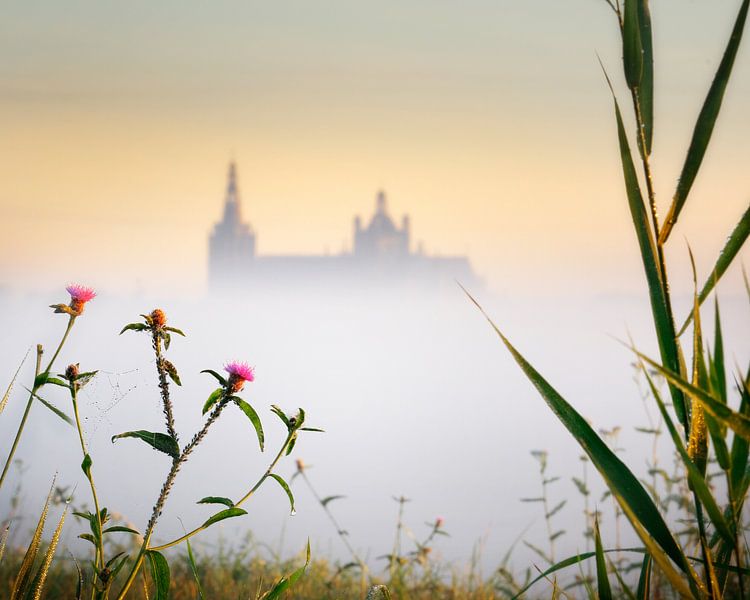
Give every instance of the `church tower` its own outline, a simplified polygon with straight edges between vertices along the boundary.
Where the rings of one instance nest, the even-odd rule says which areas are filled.
[[[386,194],[381,190],[377,193],[375,212],[367,227],[363,228],[359,217],[355,217],[354,248],[354,253],[357,258],[368,260],[387,260],[402,259],[408,257],[410,252],[410,228],[409,217],[405,214],[402,220],[402,227],[398,228],[388,213]]]
[[[256,236],[250,225],[242,221],[240,200],[237,182],[236,165],[232,162],[229,167],[222,220],[215,225],[209,240],[209,280],[212,285],[224,285],[233,283],[241,285],[245,283],[246,277],[255,255]]]

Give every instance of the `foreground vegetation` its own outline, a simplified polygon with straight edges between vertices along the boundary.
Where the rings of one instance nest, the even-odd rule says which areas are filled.
[[[149,445],[163,459],[164,483],[154,494],[151,518],[138,529],[113,521],[108,505],[118,499],[99,498],[94,480],[98,467],[107,461],[90,455],[78,411],[78,393],[97,373],[80,369],[76,361],[57,371],[54,366],[76,322],[96,293],[81,285],[68,286],[69,301],[51,307],[68,319],[58,347],[45,364],[43,347],[37,346],[34,380],[27,386],[28,401],[0,476],[0,493],[34,405],[42,405],[74,426],[91,509],[73,507],[81,538],[91,544],[91,554],[77,559],[55,556],[71,500],[63,497],[59,519],[45,544],[46,521],[54,498],[54,485],[27,545],[5,548],[11,520],[0,533],[0,593],[10,598],[170,598],[278,598],[290,590],[299,598],[347,597],[470,598],[522,595],[542,579],[555,596],[581,593],[600,598],[692,597],[712,599],[746,597],[750,592],[750,550],[745,536],[744,509],[750,483],[750,366],[736,367],[728,362],[718,298],[713,297],[713,339],[703,337],[704,306],[750,234],[750,207],[742,216],[700,287],[694,263],[694,303],[689,315],[674,314],[665,253],[700,168],[718,116],[744,30],[750,0],[742,1],[729,41],[694,128],[680,177],[664,221],[660,221],[651,161],[654,132],[654,96],[652,27],[647,0],[604,0],[614,14],[622,41],[624,76],[632,111],[629,119],[622,112],[612,81],[604,72],[613,96],[617,138],[628,204],[643,265],[659,353],[658,359],[640,352],[634,341],[626,341],[659,419],[651,434],[664,432],[676,455],[675,472],[650,481],[639,479],[595,429],[518,350],[486,314],[488,320],[509,353],[585,453],[586,461],[598,471],[616,507],[616,518],[625,518],[642,545],[635,548],[608,547],[599,531],[599,513],[587,509],[584,532],[594,543],[591,551],[556,561],[553,519],[560,505],[549,501],[545,454],[537,453],[542,480],[544,516],[548,526],[548,549],[531,546],[547,565],[536,572],[527,567],[519,577],[504,558],[492,576],[482,580],[472,571],[458,575],[430,558],[430,549],[443,532],[441,519],[435,521],[428,536],[407,549],[400,544],[402,520],[400,512],[396,542],[382,573],[375,573],[349,543],[330,506],[335,497],[318,496],[300,461],[296,477],[309,486],[351,555],[351,561],[338,566],[310,556],[310,547],[292,561],[262,559],[263,554],[246,547],[211,555],[195,554],[190,541],[219,521],[243,517],[246,503],[266,481],[278,484],[294,512],[294,497],[290,484],[275,472],[277,464],[292,451],[300,435],[320,430],[308,427],[303,408],[290,415],[275,405],[272,410],[286,432],[284,443],[271,454],[267,469],[247,485],[247,493],[237,500],[213,495],[197,501],[217,508],[215,514],[180,537],[157,546],[151,540],[178,473],[207,435],[213,423],[230,409],[245,417],[261,452],[265,450],[264,426],[256,410],[238,394],[255,378],[252,369],[240,361],[225,364],[225,374],[208,368],[204,371],[217,385],[203,404],[204,424],[183,443],[172,413],[170,386],[181,385],[178,369],[166,356],[174,336],[185,336],[181,330],[168,324],[166,314],[157,308],[120,331],[147,334],[154,360],[165,430],[155,432],[135,429],[114,435],[112,441],[128,439]],[[64,388],[70,399],[67,409],[51,405],[43,396],[50,385]],[[168,562],[162,551],[179,545],[183,556]],[[1,413],[10,396],[10,387],[0,402]],[[578,489],[587,498],[585,480]],[[381,582],[388,588],[372,589]]]

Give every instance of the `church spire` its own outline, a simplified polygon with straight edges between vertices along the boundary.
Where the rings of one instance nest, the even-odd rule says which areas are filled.
[[[224,222],[241,223],[240,202],[237,183],[236,166],[233,160],[229,166],[225,199],[224,218]]]
[[[378,191],[376,199],[376,214],[386,214],[386,196],[385,191],[381,189]]]

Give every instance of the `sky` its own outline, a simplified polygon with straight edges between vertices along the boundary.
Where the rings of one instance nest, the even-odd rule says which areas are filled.
[[[11,3],[0,25],[0,210],[4,227],[0,242],[0,285],[45,288],[40,272],[51,266],[100,286],[133,290],[165,283],[199,291],[204,287],[208,232],[220,215],[227,162],[237,160],[245,216],[257,231],[259,253],[335,253],[351,246],[353,215],[370,216],[378,187],[387,189],[393,215],[411,214],[414,236],[430,253],[469,254],[478,273],[496,290],[580,286],[607,292],[640,290],[642,279],[622,186],[611,101],[595,56],[600,54],[624,102],[615,17],[602,0],[428,1],[361,3],[335,0],[315,2],[109,3]],[[653,7],[657,66],[655,181],[662,214],[671,196],[695,119],[724,46],[739,3],[664,0]],[[750,172],[744,167],[750,148],[750,122],[743,113],[750,99],[750,55],[743,45],[708,157],[673,239],[674,251],[685,264],[685,239],[695,247],[699,269],[707,273],[724,239],[747,206]]]

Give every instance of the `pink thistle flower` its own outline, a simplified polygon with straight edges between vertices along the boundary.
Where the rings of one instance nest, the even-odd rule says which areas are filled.
[[[440,529],[444,523],[444,518],[442,517],[437,517],[437,518],[435,522],[435,529]]]
[[[54,308],[56,313],[67,313],[72,317],[76,317],[83,313],[84,309],[86,303],[93,299],[96,295],[95,291],[89,287],[77,284],[71,284],[66,287],[66,291],[70,294],[71,299],[69,305],[61,304],[51,305],[51,308]]]
[[[247,381],[251,382],[255,379],[253,368],[249,366],[246,362],[234,361],[227,363],[223,368],[229,373],[228,386],[233,393],[239,392]]]

